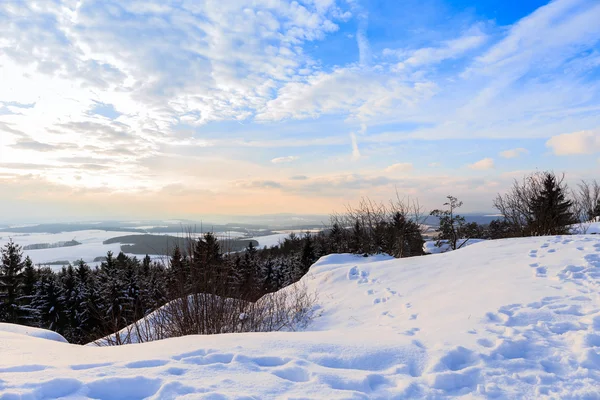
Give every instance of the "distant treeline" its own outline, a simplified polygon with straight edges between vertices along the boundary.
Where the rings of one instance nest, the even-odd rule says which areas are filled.
[[[83,244],[74,240],[70,240],[72,241],[63,241],[55,243],[48,243],[32,244],[24,246],[23,245],[23,250],[32,250],[47,249],[54,248],[71,247]]]
[[[155,235],[146,234],[142,235],[129,235],[112,238],[104,241],[103,244],[111,244],[120,243],[122,252],[129,254],[142,255],[150,254],[167,256],[171,255],[175,247],[184,248],[190,247],[191,243],[194,239],[187,237],[178,237],[166,235]],[[258,247],[258,241],[247,239],[236,239],[218,238],[220,246],[223,252],[235,252],[242,251],[252,243],[254,247]]]

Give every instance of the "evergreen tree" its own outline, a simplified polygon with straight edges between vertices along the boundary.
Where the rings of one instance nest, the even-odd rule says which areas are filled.
[[[252,241],[250,241],[244,253],[244,255],[240,265],[239,280],[241,283],[241,290],[244,296],[255,296],[255,295],[261,286],[258,260],[257,257],[257,250]]]
[[[313,243],[313,239],[308,231],[304,236],[304,244],[302,249],[301,258],[301,262],[303,269],[305,273],[309,270],[310,266],[315,263],[317,259],[314,248]]]
[[[37,323],[35,310],[31,306],[35,293],[35,287],[38,280],[38,275],[32,261],[28,255],[24,262],[23,276],[21,296],[17,300],[25,312],[25,316],[23,319],[23,323],[33,326]]]
[[[419,255],[423,255],[423,246],[424,242],[419,225],[415,222],[409,219],[404,214],[397,212],[392,215],[390,227],[389,227],[391,231],[389,235],[391,243],[387,244],[386,252],[395,257],[410,257]]]
[[[553,173],[547,172],[544,175],[541,189],[531,201],[531,214],[529,230],[533,236],[569,234],[570,230],[569,225],[575,224],[577,220],[572,211],[572,201],[565,199],[566,188],[557,179]]]
[[[330,248],[332,252],[337,253],[343,253],[347,251],[344,245],[344,231],[342,227],[336,222],[332,226],[329,235]]]
[[[505,219],[495,219],[490,222],[487,228],[487,238],[492,239],[498,239],[509,238],[515,236],[516,234],[513,229],[513,226]]]
[[[100,286],[96,271],[92,271],[87,264],[80,260],[77,266],[78,285],[77,292],[77,297],[79,300],[80,310],[78,316],[78,329],[76,333],[76,343],[84,343],[92,341],[102,337],[106,330],[104,319],[106,314],[106,304],[101,294],[103,290]]]
[[[112,253],[108,251],[106,259],[100,266],[100,280],[101,296],[105,304],[103,310],[105,314],[103,319],[107,330],[117,331],[126,325],[125,312],[125,307],[128,300],[126,294],[126,290],[122,278],[122,272],[119,267],[124,265],[126,259],[123,253],[119,254],[115,260]]]
[[[62,269],[59,275],[59,280],[61,288],[60,295],[58,300],[61,304],[61,309],[63,312],[64,317],[61,323],[62,329],[62,333],[68,341],[73,341],[78,326],[79,300],[77,294],[77,277],[74,269],[71,264],[67,267]]]
[[[1,259],[0,270],[0,320],[12,323],[18,323],[27,319],[27,311],[18,300],[21,297],[23,288],[23,271],[25,264],[22,257],[23,255],[21,246],[14,243],[11,238],[8,243],[0,250]]]
[[[61,288],[56,274],[50,268],[46,267],[39,270],[39,279],[36,285],[36,292],[31,306],[35,309],[40,321],[40,327],[56,331],[62,334],[63,330],[63,318],[61,298]]]
[[[362,237],[363,235],[362,228],[359,220],[357,219],[353,225],[349,243],[349,251],[355,254],[364,253]]]
[[[598,220],[600,217],[600,199],[594,206],[594,208],[588,212],[588,219],[591,221],[598,221]]]

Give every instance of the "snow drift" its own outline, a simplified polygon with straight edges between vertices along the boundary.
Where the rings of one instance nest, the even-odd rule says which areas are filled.
[[[250,333],[184,337],[139,344],[103,348],[78,346],[32,338],[24,335],[0,332],[0,397],[125,399],[138,398],[165,399],[187,396],[191,398],[317,398],[340,399],[444,398],[463,395],[467,398],[530,398],[591,399],[600,397],[600,236],[584,235],[485,241],[453,252],[399,260],[381,256],[365,258],[348,255],[330,255],[316,262],[302,282],[318,291],[320,316],[303,332]]]
[[[66,343],[68,342],[63,336],[55,332],[43,329],[33,327],[4,323],[0,323],[0,335],[9,333],[12,334],[24,335],[26,336]]]

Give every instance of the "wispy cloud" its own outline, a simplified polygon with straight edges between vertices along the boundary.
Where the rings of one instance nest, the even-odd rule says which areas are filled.
[[[482,46],[489,38],[486,34],[481,31],[479,26],[475,26],[467,31],[463,36],[442,42],[438,47],[426,47],[411,51],[410,50],[384,49],[383,54],[387,56],[393,55],[402,59],[396,66],[396,68],[416,67],[424,65],[435,64],[445,60],[458,58],[463,56],[468,52],[476,49]]]
[[[516,149],[512,149],[501,151],[499,154],[501,157],[509,159],[516,158],[521,157],[519,156],[525,155],[529,153],[527,149],[523,148],[514,148]]]
[[[411,163],[396,163],[389,166],[384,170],[387,172],[392,172],[390,173],[397,172],[409,172],[413,170],[413,164]]]
[[[468,166],[470,169],[477,170],[489,170],[494,168],[494,160],[491,158],[485,158],[483,159],[478,161]]]
[[[271,163],[277,164],[286,163],[290,163],[299,159],[299,157],[297,156],[285,156],[281,157],[273,158],[271,161]]]
[[[351,142],[352,148],[352,158],[353,160],[357,160],[361,158],[361,154],[358,145],[356,134],[352,133],[350,133]]]

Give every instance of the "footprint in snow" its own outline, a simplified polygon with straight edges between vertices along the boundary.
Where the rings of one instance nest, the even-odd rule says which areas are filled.
[[[535,258],[537,257],[537,250],[531,250],[529,254],[530,257]]]

